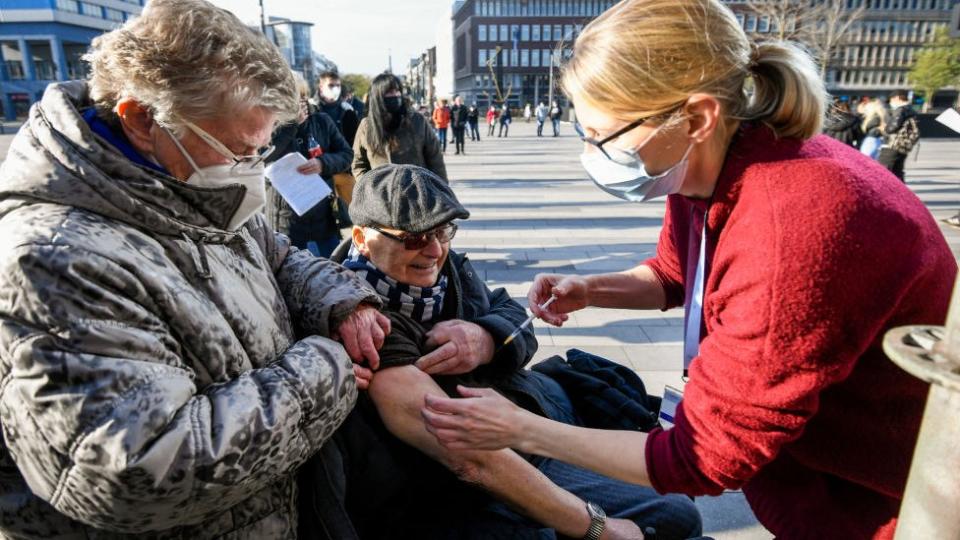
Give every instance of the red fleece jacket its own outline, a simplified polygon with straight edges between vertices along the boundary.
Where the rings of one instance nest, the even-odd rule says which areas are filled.
[[[958,267],[940,230],[922,202],[894,176],[862,154],[823,135],[806,142],[775,138],[767,127],[743,127],[731,147],[709,207],[703,327],[700,354],[692,363],[689,382],[672,430],[651,432],[646,447],[647,466],[654,487],[661,492],[716,494],[727,488],[742,488],[760,522],[780,538],[891,538],[926,397],[927,385],[895,366],[882,352],[881,343],[887,329],[906,324],[943,324]],[[667,290],[668,308],[682,305],[692,286],[700,235],[693,222],[700,221],[707,202],[671,195],[655,258],[647,261]]]

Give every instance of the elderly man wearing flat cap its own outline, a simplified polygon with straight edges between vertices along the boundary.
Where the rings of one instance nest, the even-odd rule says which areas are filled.
[[[494,388],[521,406],[557,420],[573,423],[577,421],[568,397],[556,382],[542,374],[523,369],[538,348],[532,327],[504,346],[505,339],[526,319],[526,311],[502,289],[490,291],[466,257],[451,250],[459,221],[470,217],[446,182],[426,169],[409,165],[388,165],[370,171],[358,179],[350,212],[354,226],[351,237],[330,256],[368,282],[382,299],[393,329],[379,352],[379,363],[357,367],[359,387],[368,389],[354,414],[368,426],[366,439],[348,419],[349,436],[338,438],[350,471],[346,474],[347,508],[362,538],[552,538],[558,536],[595,538],[642,538],[640,527],[655,527],[659,538],[684,538],[700,534],[699,514],[689,498],[659,495],[650,489],[626,484],[553,460],[523,457],[513,451],[460,451],[443,448],[427,430],[420,413],[426,395],[457,395],[479,385]]]

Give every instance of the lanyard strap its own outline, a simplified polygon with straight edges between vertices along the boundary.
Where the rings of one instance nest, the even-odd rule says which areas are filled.
[[[690,302],[687,305],[686,322],[684,338],[683,377],[686,380],[691,362],[699,353],[701,333],[704,286],[704,278],[706,271],[706,261],[705,257],[708,208],[704,213],[699,249],[699,255]]]

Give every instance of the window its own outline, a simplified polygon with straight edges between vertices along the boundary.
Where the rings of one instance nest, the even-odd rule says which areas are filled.
[[[499,26],[500,30],[500,41],[508,41],[512,38],[511,37],[508,31],[508,25],[503,24]]]
[[[59,10],[72,13],[79,13],[79,6],[77,0],[57,0],[56,5]]]
[[[541,40],[541,26],[539,25],[533,25],[532,28],[532,41],[536,42]]]
[[[487,26],[485,25],[479,25],[478,30],[478,41],[483,42],[487,41]]]
[[[562,34],[562,29],[561,25],[557,24],[558,25],[553,25],[553,30],[554,40],[557,41],[564,39],[564,38]]]
[[[531,51],[530,64],[533,67],[540,67],[540,63],[541,55],[539,49],[535,49]]]
[[[543,25],[543,41],[545,41],[549,42],[553,40],[551,30],[552,29],[551,25]]]
[[[519,60],[519,51],[516,49],[511,49],[510,54],[510,66],[516,67],[520,65]]]
[[[481,49],[477,52],[479,53],[478,58],[478,66],[485,66],[487,61],[487,50],[485,49]]]
[[[749,32],[755,32],[757,28],[757,18],[755,14],[750,14],[747,16],[746,31]]]
[[[542,60],[541,64],[543,67],[547,67],[551,65],[551,49],[544,49],[541,51],[542,55]]]
[[[743,13],[736,13],[736,18],[740,27],[743,28],[744,25],[745,17]]]
[[[489,26],[488,35],[488,40],[494,42],[498,41],[497,25],[491,25]]]
[[[112,21],[117,21],[122,22],[124,19],[124,12],[114,9],[108,8],[104,8],[105,18]]]
[[[510,30],[510,34],[509,38],[511,42],[520,40],[520,29],[519,25],[511,25]]]
[[[480,75],[476,75],[475,78],[475,86],[476,88],[480,88],[482,85],[482,78]]]
[[[573,26],[569,24],[565,25],[564,26],[564,32],[563,37],[565,41],[568,41],[573,39]]]
[[[102,7],[97,5],[91,4],[87,2],[80,2],[81,13],[85,15],[101,18],[103,15]]]
[[[520,52],[520,67],[529,67],[529,49],[522,49]]]
[[[530,25],[523,25],[521,28],[521,41],[529,41],[530,39]]]
[[[765,16],[760,17],[759,22],[758,31],[762,33],[768,32],[770,28],[770,20],[769,16],[763,15]]]

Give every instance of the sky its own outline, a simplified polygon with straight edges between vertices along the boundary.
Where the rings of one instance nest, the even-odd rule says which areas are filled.
[[[314,23],[312,37],[314,50],[335,62],[342,73],[362,73],[373,76],[387,68],[389,51],[392,50],[394,72],[403,73],[409,60],[434,45],[439,23],[452,4],[451,0],[263,0],[267,16],[277,16]],[[245,22],[259,24],[259,0],[211,0],[214,4],[231,11]]]

